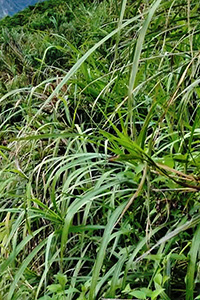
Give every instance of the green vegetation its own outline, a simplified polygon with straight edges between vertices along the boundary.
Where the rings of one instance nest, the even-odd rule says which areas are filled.
[[[50,0],[29,8],[13,17],[7,17],[0,21],[1,35],[0,76],[1,80],[0,95],[0,218],[0,299],[12,300],[21,299],[59,300],[130,299],[172,300],[177,299],[191,300],[200,298],[200,152],[200,58],[199,54],[200,36],[200,8],[198,0],[152,1],[130,1],[126,0],[80,1]]]

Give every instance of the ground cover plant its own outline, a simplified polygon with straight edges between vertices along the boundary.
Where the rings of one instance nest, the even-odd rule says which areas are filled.
[[[166,300],[181,299],[191,300],[200,298],[199,255],[200,233],[199,175],[200,159],[200,108],[199,65],[200,25],[199,2],[186,0],[164,1],[130,1],[126,0],[90,1],[48,1],[31,7],[11,18],[0,20],[1,34],[0,74],[1,78],[0,99],[0,166],[0,241],[1,245],[0,264],[0,299],[80,300],[89,299],[162,299]]]

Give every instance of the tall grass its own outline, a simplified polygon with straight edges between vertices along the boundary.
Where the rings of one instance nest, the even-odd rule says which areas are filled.
[[[66,4],[59,3],[59,9],[53,16],[51,29],[44,28],[39,32],[41,14],[32,14],[29,25],[19,26],[8,33],[2,28],[0,71],[4,84],[1,89],[0,182],[1,219],[0,236],[1,245],[0,268],[0,294],[2,299],[76,299],[80,300],[107,299],[199,299],[199,167],[200,163],[199,148],[199,14],[199,5],[197,1],[110,1],[81,4],[76,7],[69,3],[70,18],[64,25]],[[46,8],[46,14],[53,4],[50,1]]]

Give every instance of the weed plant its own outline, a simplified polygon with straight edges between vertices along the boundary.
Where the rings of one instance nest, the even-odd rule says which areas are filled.
[[[199,255],[200,237],[199,171],[200,165],[200,101],[199,73],[200,67],[199,47],[200,43],[200,26],[199,1],[182,0],[154,1],[105,0],[101,1],[72,1],[50,0],[29,8],[13,17],[0,20],[1,34],[0,74],[1,78],[0,99],[0,219],[0,241],[1,245],[0,262],[0,298],[8,300],[26,299],[55,300],[133,299],[190,300],[200,298],[200,259]]]

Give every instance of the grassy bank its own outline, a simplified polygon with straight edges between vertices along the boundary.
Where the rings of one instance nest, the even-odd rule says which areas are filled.
[[[199,51],[200,40],[199,1],[119,1],[115,0],[69,3],[50,0],[29,8],[13,17],[8,17],[0,21],[1,33],[0,75],[1,79],[0,97],[0,166],[0,216],[1,220],[0,235],[1,250],[0,263],[0,295],[2,299],[47,299],[88,300],[105,298],[134,299],[199,299],[199,252],[200,234],[199,175],[200,157],[199,152],[200,124]]]

